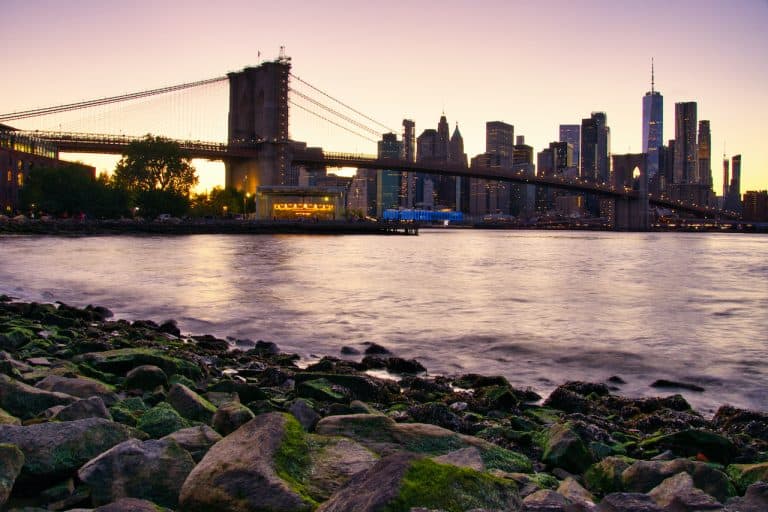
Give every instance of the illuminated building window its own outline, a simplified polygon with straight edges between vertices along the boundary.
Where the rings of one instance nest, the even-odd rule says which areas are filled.
[[[20,172],[20,173],[17,174],[17,177],[18,187],[21,188],[24,186],[24,174]]]
[[[12,171],[9,169],[7,172],[7,177],[6,181],[9,183],[12,182],[13,178]]]

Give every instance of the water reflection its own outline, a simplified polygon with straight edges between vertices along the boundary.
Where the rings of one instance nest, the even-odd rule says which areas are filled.
[[[768,409],[768,399],[759,391],[768,387],[765,336],[768,326],[768,270],[766,237],[724,234],[650,234],[442,231],[425,231],[418,237],[213,236],[54,238],[8,237],[0,239],[0,292],[35,300],[60,300],[78,305],[102,303],[126,318],[178,319],[183,331],[270,340],[305,357],[324,354],[338,355],[340,347],[375,340],[403,356],[419,358],[432,372],[472,371],[503,374],[519,385],[535,385],[542,393],[568,378],[600,380],[619,373],[628,383],[623,392],[655,394],[648,386],[657,377],[696,381],[708,389],[704,394],[686,396],[700,407],[710,408],[725,401]]]

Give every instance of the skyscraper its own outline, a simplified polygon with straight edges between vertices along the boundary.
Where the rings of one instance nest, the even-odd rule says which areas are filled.
[[[380,218],[384,210],[390,208],[396,208],[400,206],[401,178],[401,172],[387,169],[379,169],[376,174],[376,215]],[[386,133],[378,143],[378,158],[384,160],[399,160],[403,150],[403,143],[398,141],[395,133]]]
[[[576,124],[567,125],[561,124],[559,127],[559,141],[568,143],[572,146],[573,156],[573,165],[578,167],[580,162],[580,141],[581,129],[580,125]]]
[[[592,112],[591,117],[596,120],[597,126],[597,176],[599,182],[608,183],[610,176],[610,129],[607,125],[607,115],[603,112]]]
[[[663,139],[663,96],[655,89],[653,64],[652,60],[652,70],[651,91],[647,92],[643,98],[642,148],[644,153],[648,155],[646,162],[648,179],[651,181],[656,180],[660,165],[659,154]]]
[[[696,183],[697,169],[696,135],[697,123],[697,102],[681,102],[675,104],[675,141],[674,182],[676,185]]]
[[[402,148],[403,148],[401,158],[406,161],[411,162],[416,162],[416,148],[415,125],[414,121],[409,119],[404,119],[402,122],[403,127]],[[415,201],[415,177],[414,173],[403,172],[401,182],[401,206],[407,208],[412,208]]]
[[[729,186],[729,161],[724,153],[723,158],[723,183],[722,188],[723,186],[722,195],[724,201],[728,194]]]
[[[710,123],[708,120],[699,121],[698,130],[697,155],[697,183],[711,188],[712,182],[711,155],[711,146]]]
[[[596,120],[592,117],[582,119],[581,128],[580,159],[580,176],[587,181],[593,182],[597,180],[597,163],[598,159],[597,152],[598,128]]]
[[[486,153],[497,156],[501,167],[507,167],[511,166],[512,162],[514,143],[514,126],[500,121],[486,122]]]

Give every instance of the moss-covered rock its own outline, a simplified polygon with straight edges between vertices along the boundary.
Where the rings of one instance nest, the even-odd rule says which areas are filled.
[[[678,455],[686,457],[697,456],[704,457],[708,460],[724,464],[728,464],[736,454],[736,449],[733,443],[725,437],[715,433],[702,430],[688,429],[668,434],[649,438],[640,442],[640,447],[647,449],[661,448],[670,450]]]
[[[120,375],[124,375],[134,368],[144,365],[153,365],[162,369],[167,375],[180,374],[198,382],[204,375],[199,366],[189,361],[173,357],[158,349],[132,347],[99,352],[93,352],[76,356],[75,361],[87,363],[98,371]]]
[[[297,373],[294,377],[299,386],[302,382],[320,379],[324,379],[335,385],[341,386],[349,390],[352,399],[356,399],[368,402],[389,403],[393,398],[399,394],[399,387],[395,383],[374,378],[364,375],[311,372],[304,372],[302,373]]]
[[[214,445],[188,476],[182,488],[180,498],[180,509],[190,512],[213,510],[228,510],[234,512],[258,510],[306,512],[315,508],[316,502],[302,492],[302,481],[308,471],[307,442],[297,421],[290,415],[279,413],[269,413],[260,415]]]
[[[21,425],[21,420],[2,409],[0,409],[0,425]]]
[[[141,365],[130,370],[126,375],[124,384],[124,388],[128,390],[139,389],[137,390],[151,391],[160,386],[166,386],[168,383],[168,377],[162,369],[154,365]]]
[[[199,395],[183,384],[173,384],[170,388],[166,397],[166,401],[178,411],[181,416],[189,420],[210,424],[213,417],[216,411],[216,407],[207,400]]]
[[[299,397],[317,400],[323,402],[329,402],[346,403],[350,401],[351,397],[350,391],[345,387],[335,384],[324,378],[320,378],[306,381],[299,383],[296,389],[297,394]]]
[[[106,405],[113,405],[118,399],[113,387],[94,379],[83,377],[68,377],[57,375],[50,375],[35,384],[37,388],[48,391],[64,393],[79,398],[88,398],[94,396],[100,397]]]
[[[212,424],[215,430],[220,434],[225,436],[233,432],[246,423],[255,417],[254,413],[246,406],[238,402],[227,402],[219,407],[213,415]]]
[[[0,407],[13,415],[22,419],[28,419],[38,415],[48,408],[60,405],[68,405],[76,401],[76,397],[61,393],[45,391],[15,380],[3,374],[0,374]]]
[[[611,456],[605,458],[589,467],[584,474],[584,483],[589,490],[602,496],[615,492],[623,491],[622,474],[635,460],[624,456]]]
[[[189,422],[179,415],[179,414],[169,403],[162,402],[143,413],[137,424],[137,428],[147,433],[150,437],[158,439],[181,429],[191,426]]]
[[[733,464],[727,467],[726,471],[740,493],[744,493],[749,486],[754,483],[760,481],[768,482],[768,462],[753,464]]]
[[[4,332],[0,332],[0,349],[5,350],[14,351],[24,346],[36,338],[35,332],[28,328],[15,326],[10,326],[5,325],[0,329]]]
[[[560,423],[552,426],[548,431],[543,454],[542,459],[549,467],[556,468],[562,468],[568,471],[576,473],[581,473],[588,468],[592,462],[591,455],[588,450],[583,441],[568,423]]]
[[[691,476],[696,487],[723,502],[730,496],[734,495],[735,491],[727,476],[723,472],[709,464],[685,459],[676,459],[669,461],[648,461],[640,460],[635,462],[622,473],[622,485],[625,490],[631,492],[647,492],[666,479],[683,472]]]
[[[21,471],[25,460],[23,452],[14,444],[0,444],[0,507],[4,504],[9,497],[15,481]]]
[[[130,397],[116,403],[110,408],[110,412],[114,420],[130,426],[136,426],[141,417],[149,408],[140,397]]]

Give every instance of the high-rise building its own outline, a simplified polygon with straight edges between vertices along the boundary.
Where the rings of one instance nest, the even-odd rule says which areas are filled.
[[[697,161],[696,140],[697,118],[697,102],[681,102],[675,104],[675,146],[674,181],[676,185],[697,183]]]
[[[442,162],[447,162],[449,154],[450,132],[448,123],[445,115],[443,114],[440,118],[438,125],[437,132],[438,137],[437,140],[435,152],[435,156]]]
[[[598,181],[606,183],[610,180],[610,129],[607,125],[607,115],[603,112],[596,112],[591,115],[597,121],[598,131],[598,141],[597,145]]]
[[[449,146],[449,157],[448,159],[450,163],[467,167],[467,156],[464,150],[463,138],[458,128],[458,124],[457,122],[454,131],[450,139]]]
[[[724,201],[728,194],[729,186],[729,162],[724,153],[723,158],[723,176],[722,195]]]
[[[404,119],[402,123],[403,127],[402,146],[403,150],[402,159],[409,162],[416,162],[416,150],[415,127],[415,122],[409,119]]]
[[[593,112],[589,119],[582,119],[580,153],[581,160],[580,165],[581,178],[594,182],[608,182],[610,175],[610,130],[607,124],[607,115],[603,112]]]
[[[699,121],[698,129],[697,152],[697,165],[698,169],[697,176],[697,183],[711,188],[712,184],[711,153],[711,145],[710,122],[706,120]]]
[[[486,122],[486,153],[498,156],[502,167],[509,167],[512,163],[514,143],[514,126],[500,121]]]
[[[580,160],[580,146],[581,126],[577,124],[571,124],[567,125],[561,124],[559,127],[559,142],[565,142],[571,145],[573,156],[573,165],[578,168]]]
[[[743,219],[751,221],[765,222],[768,221],[768,191],[763,190],[761,191],[749,191],[745,192],[743,200]]]
[[[653,64],[652,60],[652,71],[651,90],[643,96],[642,147],[643,153],[648,155],[646,163],[647,167],[648,178],[650,182],[657,180],[660,164],[660,158],[659,151],[663,143],[663,96],[655,89]]]
[[[742,204],[740,190],[741,160],[741,155],[736,155],[732,157],[731,164],[731,177],[728,192],[724,202],[724,207],[729,210],[737,212],[742,212]]]
[[[397,208],[401,205],[401,172],[387,169],[379,169],[376,173],[376,216],[381,218],[384,209]],[[403,150],[403,143],[398,141],[395,133],[386,133],[378,143],[378,158],[382,160],[399,160]]]

